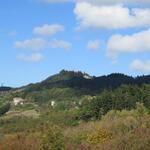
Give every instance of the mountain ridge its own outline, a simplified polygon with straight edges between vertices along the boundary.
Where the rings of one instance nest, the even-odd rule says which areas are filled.
[[[92,76],[84,72],[78,71],[70,71],[62,69],[60,72],[50,76],[43,80],[39,82],[33,83],[31,83],[27,85],[16,88],[13,88],[8,86],[0,87],[0,91],[9,91],[13,89],[24,89],[32,87],[38,86],[46,88],[52,88],[58,86],[58,87],[62,87],[66,86],[80,88],[87,86],[87,87],[91,85],[91,86],[99,89],[101,84],[102,89],[103,88],[116,88],[122,84],[136,84],[138,85],[146,83],[150,84],[150,75],[146,75],[138,76],[135,77],[121,73],[112,73],[107,75],[97,76]]]
[[[39,91],[46,89],[59,88],[71,88],[77,90],[81,90],[91,93],[91,92],[96,93],[101,91],[105,89],[112,89],[112,90],[122,85],[123,84],[131,85],[135,85],[150,84],[150,75],[140,76],[134,77],[130,76],[120,73],[113,73],[108,75],[98,76],[99,77],[94,76],[90,76],[89,74],[81,72],[82,71],[71,71],[63,70],[58,73],[54,75],[50,76],[44,80],[40,82],[27,85],[22,88],[25,89],[26,92],[30,92]]]

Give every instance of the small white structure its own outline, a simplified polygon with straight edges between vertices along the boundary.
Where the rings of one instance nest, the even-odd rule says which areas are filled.
[[[56,102],[55,101],[51,101],[51,105],[53,108],[56,104]]]
[[[93,78],[90,76],[85,74],[83,77],[86,79],[91,80]]]
[[[13,98],[13,102],[15,106],[19,105],[23,105],[24,104],[24,100],[22,98],[16,97],[17,98]]]

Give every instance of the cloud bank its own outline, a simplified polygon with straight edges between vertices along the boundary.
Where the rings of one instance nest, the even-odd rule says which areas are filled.
[[[138,32],[140,33],[136,33],[132,35],[125,35],[125,36],[118,34],[119,35],[114,35],[108,40],[107,47],[107,55],[113,59],[117,58],[119,54],[123,53],[127,53],[144,52],[150,52],[150,41],[149,43],[150,35],[150,29],[147,29],[149,30]]]
[[[135,60],[131,63],[130,68],[135,71],[143,72],[148,73],[150,72],[150,60],[146,61],[145,62],[137,59],[138,60]]]
[[[80,2],[82,3],[77,3],[75,8],[74,11],[75,14],[80,28],[93,28],[112,29],[120,29],[138,27],[146,27],[150,26],[150,9],[141,9],[143,8],[130,9],[122,5],[104,6],[99,6],[93,5],[89,3],[85,2]]]
[[[92,4],[107,5],[111,5],[120,3],[127,4],[138,4],[136,3],[145,4],[149,4],[150,2],[149,0],[141,0],[143,1],[139,0],[34,0],[37,1],[47,3],[64,3],[68,2],[66,3],[70,2],[74,3],[87,2]]]

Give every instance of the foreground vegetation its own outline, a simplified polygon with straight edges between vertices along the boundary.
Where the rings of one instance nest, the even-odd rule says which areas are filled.
[[[91,77],[86,74],[62,71],[60,74],[53,76],[42,82],[37,84],[32,84],[22,88],[8,92],[0,93],[0,150],[149,150],[150,144],[150,84],[143,83],[143,79],[141,76],[139,83],[141,84],[121,84],[120,80],[120,76],[125,83],[130,83],[132,78],[125,76],[119,75],[119,79],[116,87],[113,82],[103,82],[102,85],[109,85],[102,89],[96,85],[92,89],[92,86],[95,81],[90,81],[95,77]],[[14,105],[13,100],[14,97],[20,97],[24,99],[24,103],[22,104]],[[110,80],[116,78],[116,75],[106,77]],[[85,76],[89,78],[85,80],[81,77]],[[78,79],[79,84],[74,87],[74,83],[75,85]],[[55,105],[51,105],[53,101]]]
[[[132,110],[122,110],[120,111],[112,110],[102,117],[100,121],[83,122],[76,126],[61,126],[55,125],[49,122],[40,125],[35,128],[31,128],[27,130],[18,131],[14,132],[9,132],[1,137],[0,144],[0,150],[41,150],[99,150],[97,149],[104,150],[141,150],[141,149],[145,150],[149,150],[150,144],[150,134],[149,136],[150,128],[150,116],[147,109],[142,105],[144,104],[137,103],[136,108]]]

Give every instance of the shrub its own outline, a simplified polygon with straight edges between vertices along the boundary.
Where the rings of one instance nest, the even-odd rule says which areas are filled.
[[[136,112],[139,117],[141,117],[145,115],[148,115],[148,111],[149,112],[147,108],[145,107],[143,103],[136,103]]]
[[[137,129],[136,129],[132,132],[126,134],[122,136],[116,136],[111,142],[106,144],[107,145],[98,145],[100,146],[94,149],[95,150],[99,149],[102,150],[149,150],[150,146],[150,136],[149,134],[150,130],[148,129],[139,128]]]
[[[107,142],[108,141],[111,139],[112,139],[112,134],[106,130],[104,129],[97,129],[99,130],[95,130],[95,132],[87,136],[87,143],[91,145],[94,145]]]
[[[64,136],[63,135],[61,129],[57,126],[53,126],[53,125],[49,127],[47,127],[49,128],[44,131],[45,133],[43,136],[41,147],[41,150],[65,150]]]
[[[4,115],[5,113],[9,111],[10,107],[10,103],[6,103],[1,106],[0,107],[0,116]]]
[[[38,138],[34,136],[30,135],[32,136],[28,136],[24,133],[19,133],[21,134],[9,135],[5,137],[4,138],[1,142],[0,140],[0,150],[39,150],[40,144],[40,142]]]

